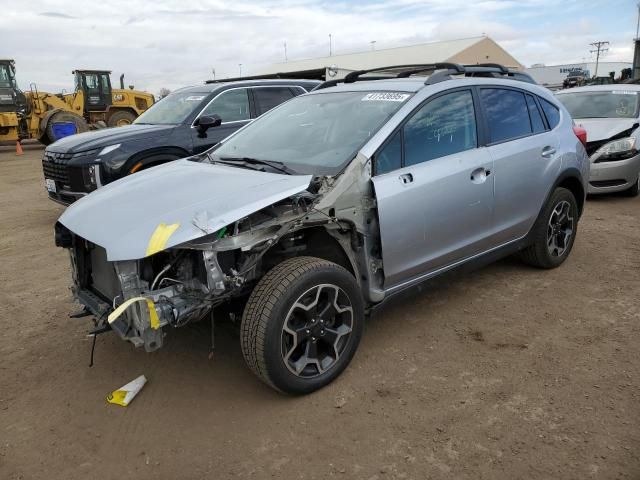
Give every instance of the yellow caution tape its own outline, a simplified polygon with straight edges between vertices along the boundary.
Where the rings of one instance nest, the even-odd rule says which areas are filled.
[[[150,239],[146,252],[146,257],[154,254],[165,249],[166,244],[170,237],[178,228],[180,224],[178,223],[169,225],[162,223],[157,226]]]
[[[145,297],[135,297],[126,301],[108,315],[108,323],[111,324],[121,316],[127,308],[128,308],[134,303],[143,301],[146,302],[149,311],[150,323],[151,328],[156,329],[160,328],[160,323],[159,318],[155,309],[154,301]]]

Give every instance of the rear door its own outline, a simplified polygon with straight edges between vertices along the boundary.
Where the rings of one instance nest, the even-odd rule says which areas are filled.
[[[488,130],[488,149],[494,162],[495,186],[495,210],[493,226],[495,233],[495,243],[499,244],[508,242],[524,236],[532,226],[552,185],[557,177],[560,167],[560,160],[557,150],[559,145],[557,136],[550,127],[543,113],[541,103],[546,101],[527,92],[517,89],[498,87],[481,87],[479,93]],[[558,115],[553,125],[557,125],[559,119]]]
[[[191,132],[194,149],[194,153],[200,153],[210,148],[243,126],[250,122],[251,118],[251,113],[249,99],[249,93],[247,88],[233,88],[224,91],[214,97],[197,117],[206,116],[217,115],[222,119],[222,123],[219,127],[209,128],[202,137],[195,126],[191,128]]]
[[[430,99],[412,114],[404,124],[381,148],[374,158],[374,174],[373,181],[378,207],[386,288],[391,288],[411,279],[442,268],[487,249],[493,209],[493,163],[486,149],[479,148],[475,98],[471,89],[450,90]]]

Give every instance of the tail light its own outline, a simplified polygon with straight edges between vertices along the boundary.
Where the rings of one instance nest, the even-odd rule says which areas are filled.
[[[586,146],[587,142],[587,131],[583,128],[579,126],[574,125],[573,128],[574,133],[583,145]]]

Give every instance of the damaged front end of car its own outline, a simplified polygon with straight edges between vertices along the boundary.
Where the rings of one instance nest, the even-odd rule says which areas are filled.
[[[165,327],[179,327],[204,318],[216,307],[233,299],[246,298],[263,274],[284,259],[306,254],[308,250],[344,265],[367,284],[366,258],[355,253],[364,249],[367,228],[375,226],[375,215],[372,208],[366,182],[361,182],[361,174],[342,175],[339,181],[329,177],[290,176],[189,162],[175,162],[161,169],[162,176],[155,173],[133,177],[131,183],[138,182],[137,190],[124,189],[124,181],[117,182],[76,203],[65,212],[56,225],[56,244],[69,250],[71,259],[74,297],[96,320],[96,330],[113,330],[122,338],[147,351],[154,351],[163,345]],[[133,206],[143,190],[151,186],[162,192],[169,177],[175,179],[190,169],[192,174],[181,196],[166,200],[169,195],[162,195],[163,206],[148,203],[149,209]],[[206,191],[216,193],[205,198]]]

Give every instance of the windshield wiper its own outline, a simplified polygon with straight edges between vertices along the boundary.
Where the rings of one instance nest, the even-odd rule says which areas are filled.
[[[237,163],[243,163],[257,165],[265,165],[270,167],[283,173],[290,175],[296,174],[296,172],[281,162],[270,160],[265,160],[248,157],[219,157],[219,160],[213,159],[211,160],[216,161],[228,162]]]

